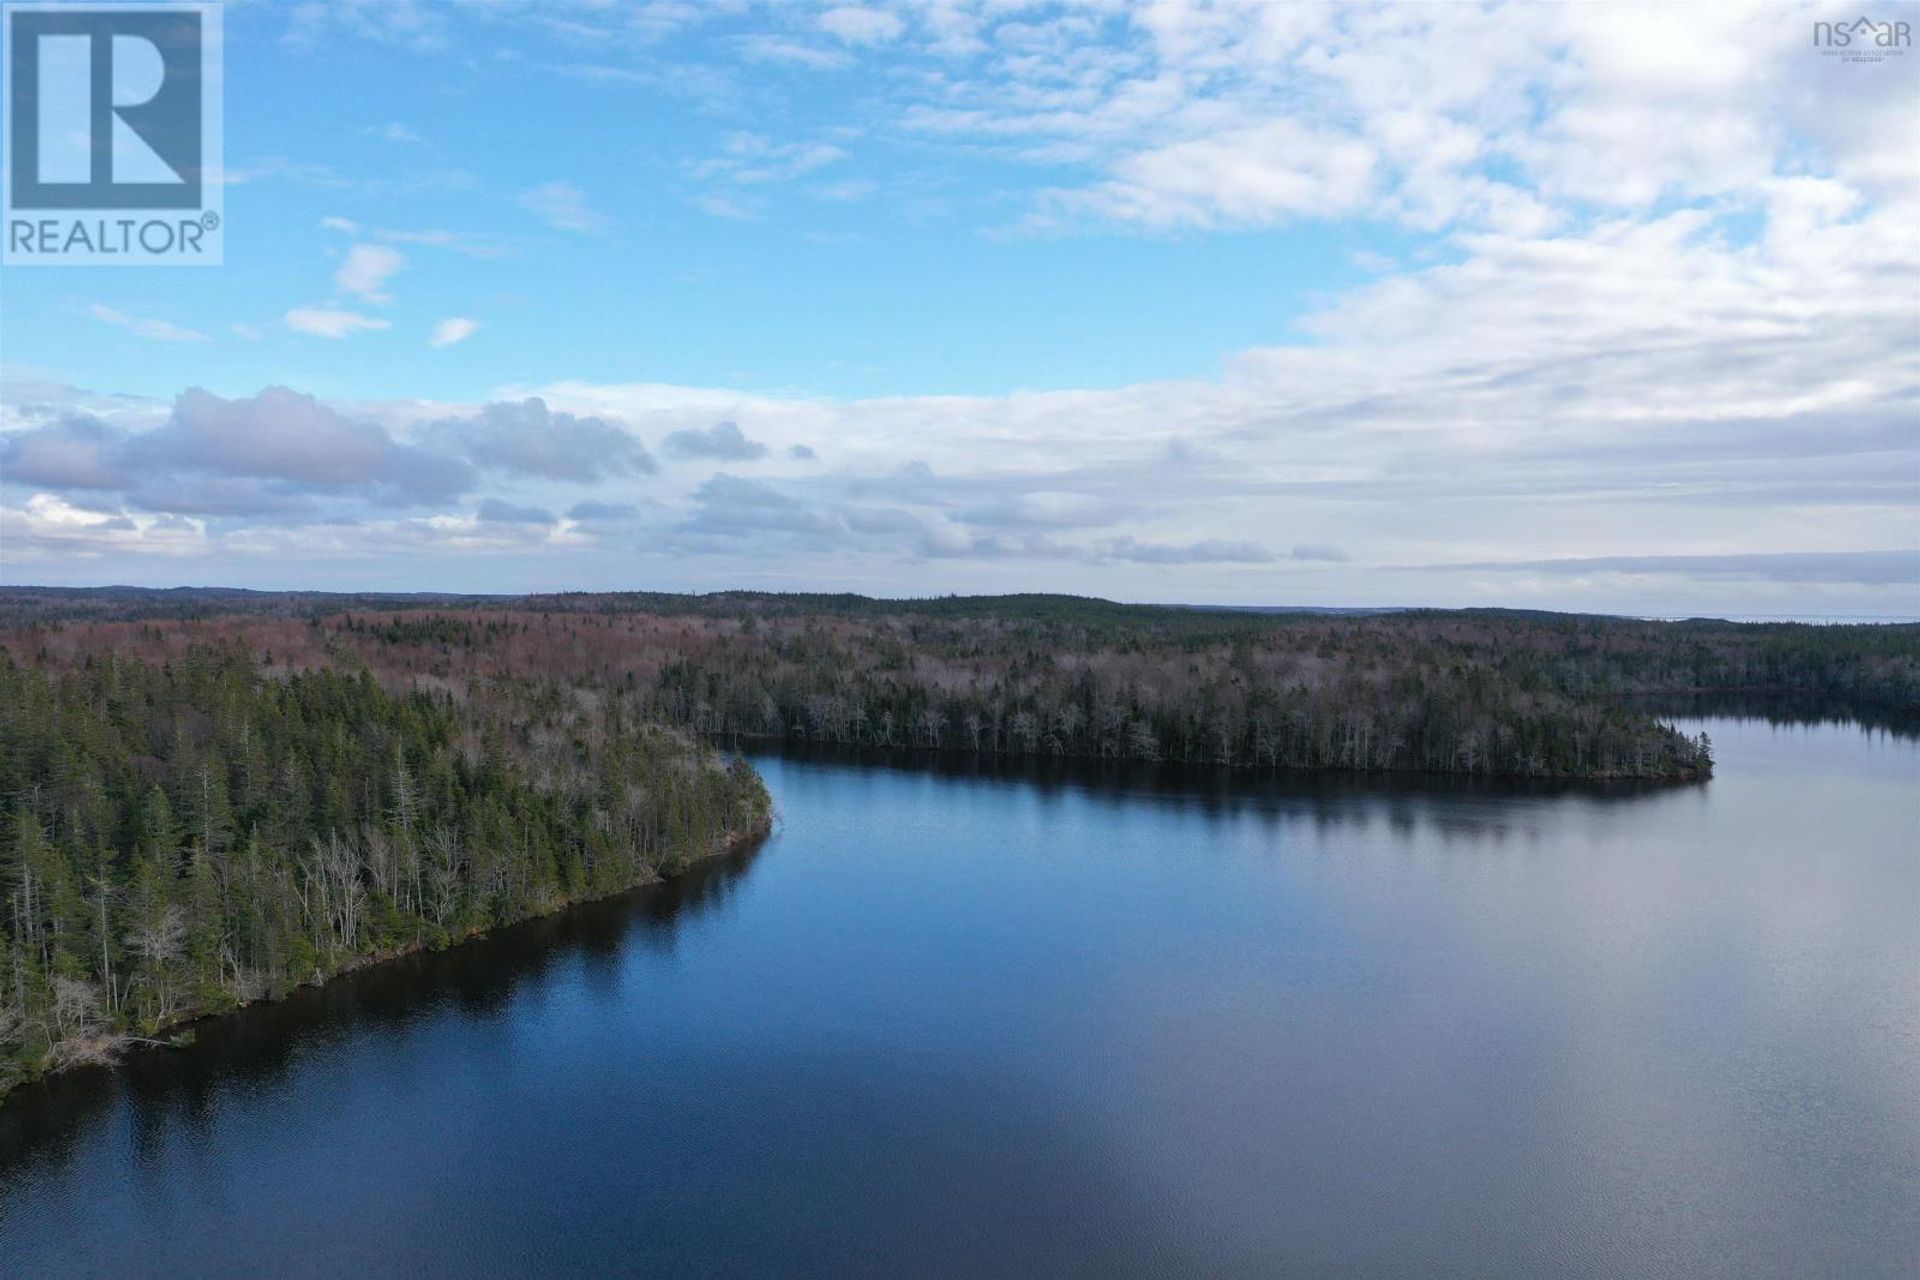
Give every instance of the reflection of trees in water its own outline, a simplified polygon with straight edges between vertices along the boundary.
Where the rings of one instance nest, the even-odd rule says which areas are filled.
[[[1920,714],[1862,702],[1852,702],[1804,695],[1726,692],[1646,696],[1635,700],[1635,704],[1653,715],[1689,718],[1711,718],[1762,722],[1776,726],[1849,727],[1882,732],[1901,739],[1920,738]]]
[[[1306,770],[1259,773],[1222,767],[1047,757],[971,756],[956,752],[789,744],[770,755],[798,762],[856,766],[1021,785],[1033,790],[1043,805],[1073,796],[1113,810],[1149,797],[1175,798],[1209,823],[1253,820],[1277,829],[1304,821],[1320,832],[1364,830],[1379,822],[1403,842],[1427,832],[1444,841],[1502,841],[1516,834],[1531,838],[1539,833],[1537,818],[1566,803],[1601,805],[1656,801],[1697,792],[1704,783],[1633,780],[1596,781],[1486,778],[1420,773],[1334,773]]]
[[[482,1022],[499,1017],[514,994],[570,962],[595,994],[605,995],[617,984],[622,953],[634,947],[671,952],[683,921],[723,908],[757,857],[759,845],[695,864],[667,882],[515,925],[448,951],[403,957],[200,1025],[189,1050],[135,1052],[117,1069],[80,1069],[19,1088],[0,1107],[0,1187],[64,1156],[82,1130],[118,1103],[126,1108],[133,1143],[142,1151],[157,1150],[172,1124],[204,1132],[223,1088],[269,1088],[286,1076],[298,1055],[353,1033],[399,1035],[443,1009]],[[1696,792],[1701,784],[1618,781],[1593,783],[1479,779],[1445,775],[1294,773],[1259,775],[1202,766],[820,746],[791,746],[778,753],[784,759],[1023,785],[1044,805],[1072,798],[1113,809],[1157,797],[1174,798],[1209,823],[1255,821],[1279,831],[1302,822],[1320,834],[1380,828],[1407,846],[1422,838],[1490,846],[1539,836],[1547,813],[1570,804],[1584,807],[1667,801]],[[1808,699],[1723,694],[1661,699],[1655,714],[1765,720],[1775,725],[1852,724],[1905,737],[1920,736],[1920,721]]]
[[[723,908],[758,856],[761,840],[720,856],[695,863],[667,881],[509,926],[447,950],[401,957],[194,1026],[195,1041],[188,1049],[135,1051],[116,1068],[82,1068],[19,1087],[0,1104],[0,1209],[8,1185],[66,1157],[78,1136],[117,1104],[125,1110],[132,1146],[143,1158],[159,1151],[174,1125],[199,1134],[209,1130],[222,1091],[270,1089],[284,1079],[298,1056],[350,1035],[400,1035],[442,1010],[455,1009],[471,1021],[499,1018],[514,994],[577,957],[588,982],[602,992],[615,980],[622,949],[636,945],[660,952],[673,949],[682,922]]]
[[[348,1034],[398,1035],[446,1008],[478,1022],[499,1018],[514,994],[564,964],[576,963],[589,990],[604,996],[617,984],[622,953],[634,947],[670,952],[683,921],[724,907],[758,854],[759,845],[695,864],[667,882],[517,924],[450,950],[404,957],[198,1025],[191,1049],[133,1052],[118,1069],[81,1069],[20,1088],[0,1106],[0,1185],[63,1153],[85,1126],[118,1102],[126,1108],[136,1147],[155,1150],[173,1123],[204,1132],[222,1089],[270,1087],[285,1077],[297,1056]],[[1536,835],[1541,807],[1572,797],[1591,803],[1632,801],[1689,791],[1699,784],[1550,782],[1401,774],[1276,773],[1263,776],[1204,766],[797,745],[780,753],[787,759],[1025,785],[1045,805],[1074,796],[1113,809],[1156,797],[1178,797],[1209,823],[1254,820],[1277,829],[1303,821],[1322,833],[1383,826],[1396,840],[1411,843],[1424,832],[1449,841],[1499,842]]]

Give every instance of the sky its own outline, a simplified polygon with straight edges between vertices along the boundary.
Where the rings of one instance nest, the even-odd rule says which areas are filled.
[[[871,4],[236,2],[225,9],[225,263],[217,268],[0,268],[0,582],[357,590],[850,590],[886,596],[1045,590],[1183,603],[1498,606],[1673,615],[1920,617],[1920,50],[1871,64],[1823,55],[1812,24],[1860,15],[1840,5],[1322,5],[904,0]],[[1868,4],[1868,16],[1920,19],[1920,5]]]

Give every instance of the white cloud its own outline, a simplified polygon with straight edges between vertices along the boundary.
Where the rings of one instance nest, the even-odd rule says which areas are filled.
[[[980,556],[1028,563],[1018,581],[1044,580],[1037,565],[1075,553],[1138,564],[1262,563],[1266,575],[1311,575],[1324,602],[1500,598],[1515,576],[1377,568],[1454,559],[1475,564],[1574,556],[1764,555],[1792,551],[1846,552],[1912,545],[1913,484],[1920,448],[1912,388],[1920,383],[1920,355],[1908,341],[1912,302],[1900,284],[1920,256],[1920,231],[1899,211],[1854,215],[1826,189],[1795,184],[1780,194],[1801,224],[1793,237],[1729,244],[1700,212],[1604,222],[1580,236],[1474,235],[1460,260],[1388,278],[1342,297],[1307,322],[1312,342],[1243,352],[1220,379],[990,397],[899,397],[838,402],[656,386],[567,383],[516,390],[577,412],[619,415],[652,439],[730,419],[786,466],[793,444],[835,440],[836,476],[788,473],[818,504],[750,527],[762,555],[800,564],[824,538],[853,537],[882,511],[909,512],[918,531],[943,531],[942,555]],[[1630,596],[1556,574],[1529,600],[1613,604]],[[1760,609],[1782,607],[1783,583],[1730,586],[1722,575],[1710,589]],[[1819,587],[1863,607],[1886,606],[1888,587],[1833,581]],[[1241,585],[1233,598],[1269,596],[1280,588]],[[894,555],[931,554],[916,533]],[[1267,564],[1253,550],[1292,547]],[[1672,583],[1673,600],[1705,579]]]
[[[475,233],[436,228],[424,229],[373,228],[365,229],[357,221],[337,216],[322,217],[320,224],[323,228],[358,237],[364,235],[385,245],[402,244],[442,249],[476,258],[495,258],[504,256],[505,249],[491,238]]]
[[[1144,542],[1129,536],[1123,536],[1098,545],[1094,553],[1105,558],[1148,564],[1174,565],[1251,563],[1260,564],[1273,560],[1275,556],[1267,549],[1256,542],[1207,539],[1185,544]]]
[[[819,141],[781,143],[757,134],[736,131],[724,139],[722,154],[690,165],[689,172],[698,179],[723,179],[744,185],[764,184],[785,181],[805,175],[846,157],[847,152],[839,146]]]
[[[593,233],[606,229],[607,219],[591,207],[584,191],[570,183],[554,181],[524,190],[517,199],[520,204],[558,230],[580,233]]]
[[[1920,114],[1920,79],[1821,59],[1807,46],[1812,10],[1751,3],[1708,5],[1151,5],[1121,10],[1104,31],[1075,11],[1027,15],[1017,22],[970,21],[959,37],[972,54],[990,53],[977,71],[943,63],[938,73],[902,77],[894,112],[912,130],[997,149],[1016,158],[1092,171],[1088,181],[1044,194],[1037,225],[1088,218],[1159,227],[1272,224],[1304,216],[1361,213],[1427,230],[1547,231],[1586,209],[1645,212],[1662,201],[1737,198],[1776,176],[1813,169],[1888,194],[1920,188],[1910,137],[1886,122]]]
[[[906,26],[897,15],[884,10],[852,6],[839,6],[827,10],[818,16],[816,23],[820,30],[851,45],[867,46],[884,44],[899,39]]]
[[[1291,121],[1279,120],[1135,154],[1118,162],[1112,179],[1084,191],[1055,193],[1052,198],[1062,208],[1157,226],[1266,223],[1289,216],[1333,217],[1363,210],[1373,193],[1376,152],[1367,143],[1340,135],[1312,130]]]
[[[137,336],[156,341],[183,343],[207,342],[211,340],[203,333],[162,320],[136,317],[100,304],[93,304],[88,307],[88,312],[94,319],[126,329]]]
[[[715,217],[736,221],[750,221],[756,216],[753,211],[734,198],[712,193],[701,193],[690,198],[694,206]]]
[[[404,255],[385,245],[359,243],[350,248],[335,275],[335,283],[338,288],[367,302],[388,303],[392,296],[385,291],[386,282],[406,265]]]
[[[865,200],[873,196],[879,189],[877,182],[867,179],[852,179],[843,181],[823,184],[811,188],[811,193],[817,198],[834,202],[849,203]]]
[[[741,55],[750,61],[793,64],[817,70],[833,70],[849,65],[850,60],[845,53],[772,34],[760,33],[743,37],[737,42]]]
[[[298,333],[331,339],[341,339],[357,333],[390,329],[390,322],[384,319],[344,310],[320,308],[294,308],[285,313],[284,322],[288,328]]]
[[[71,559],[92,559],[114,554],[177,556],[203,554],[208,550],[205,522],[176,516],[98,510],[81,506],[51,493],[36,493],[18,507],[0,505],[0,541],[7,546],[9,559],[27,563],[62,563]]]
[[[429,339],[429,345],[435,348],[444,348],[463,341],[477,331],[480,326],[477,321],[464,317],[452,317],[440,321],[435,327]]]
[[[756,188],[766,188],[796,180],[846,158],[848,153],[840,146],[819,140],[779,142],[760,134],[736,131],[724,137],[720,154],[684,165],[687,173],[697,182],[722,186],[724,190],[699,190],[688,197],[690,203],[715,217],[744,221],[757,218],[768,200],[762,195],[748,194]],[[841,198],[859,198],[859,192],[841,192]]]
[[[493,239],[480,234],[442,229],[424,229],[420,230],[381,228],[371,232],[374,237],[384,242],[415,245],[439,249],[478,259],[490,259],[505,256],[506,250]]]
[[[740,60],[873,69],[841,122],[830,96],[800,136],[740,132],[683,169],[683,198],[722,217],[768,212],[785,182],[818,199],[868,195],[871,182],[834,183],[860,130],[912,147],[933,181],[941,154],[974,157],[995,219],[1180,234],[1346,219],[1394,236],[1391,259],[1355,246],[1370,282],[1323,300],[1299,325],[1305,340],[1240,352],[1213,378],[995,396],[911,396],[842,400],[663,385],[551,381],[496,393],[611,422],[659,444],[732,421],[757,448],[749,482],[687,457],[644,481],[658,502],[619,520],[561,521],[539,547],[619,535],[684,553],[698,582],[776,573],[826,588],[858,575],[886,590],[940,588],[1022,585],[1118,591],[1142,573],[1190,598],[1573,603],[1673,600],[1772,609],[1788,598],[1859,604],[1913,598],[1894,555],[1915,542],[1913,477],[1920,468],[1920,368],[1909,283],[1920,266],[1920,168],[1905,121],[1920,114],[1920,81],[1901,68],[1847,67],[1806,48],[1807,11],[1748,6],[1166,5],[1106,8],[986,6],[806,10],[749,40],[717,27],[702,102],[741,105],[740,80],[790,77]],[[491,468],[433,523],[365,523],[339,545],[386,536],[436,550],[493,547],[514,522],[469,513],[568,510],[588,483],[592,501],[631,502],[637,475],[580,479]],[[521,204],[563,231],[606,227],[579,187],[553,182],[520,194]],[[77,475],[89,430],[68,424],[30,443],[48,475]],[[426,419],[473,418],[476,408],[397,401],[364,409],[400,437]],[[336,337],[386,323],[352,311],[289,312],[290,328]],[[591,8],[570,12],[577,42],[599,39],[619,58],[620,18]],[[334,218],[328,226],[369,245],[430,244],[454,233],[381,231]],[[41,426],[54,399],[0,405],[0,426]],[[649,66],[605,81],[659,87],[676,68]],[[284,550],[289,536],[260,515],[253,535]],[[888,171],[887,197],[920,175]]]

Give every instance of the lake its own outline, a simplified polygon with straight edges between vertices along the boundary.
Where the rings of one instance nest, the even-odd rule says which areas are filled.
[[[364,973],[203,1027],[194,1046],[25,1088],[0,1107],[0,1275],[823,1274],[827,1275],[1910,1276],[1920,1270],[1920,742],[1878,729],[1716,717],[1679,722],[1712,735],[1721,765],[1710,784],[1594,790],[1206,776],[760,755],[782,822],[763,846],[652,889]]]

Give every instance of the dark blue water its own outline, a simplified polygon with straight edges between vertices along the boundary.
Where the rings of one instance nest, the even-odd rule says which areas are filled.
[[[1912,1276],[1920,1254],[1920,746],[1876,731],[1713,719],[1721,772],[1709,785],[1610,794],[1044,773],[1027,777],[763,758],[784,822],[762,849],[646,893],[380,969],[205,1028],[196,1047],[22,1091],[0,1109],[0,1272],[10,1275],[910,1274]]]

